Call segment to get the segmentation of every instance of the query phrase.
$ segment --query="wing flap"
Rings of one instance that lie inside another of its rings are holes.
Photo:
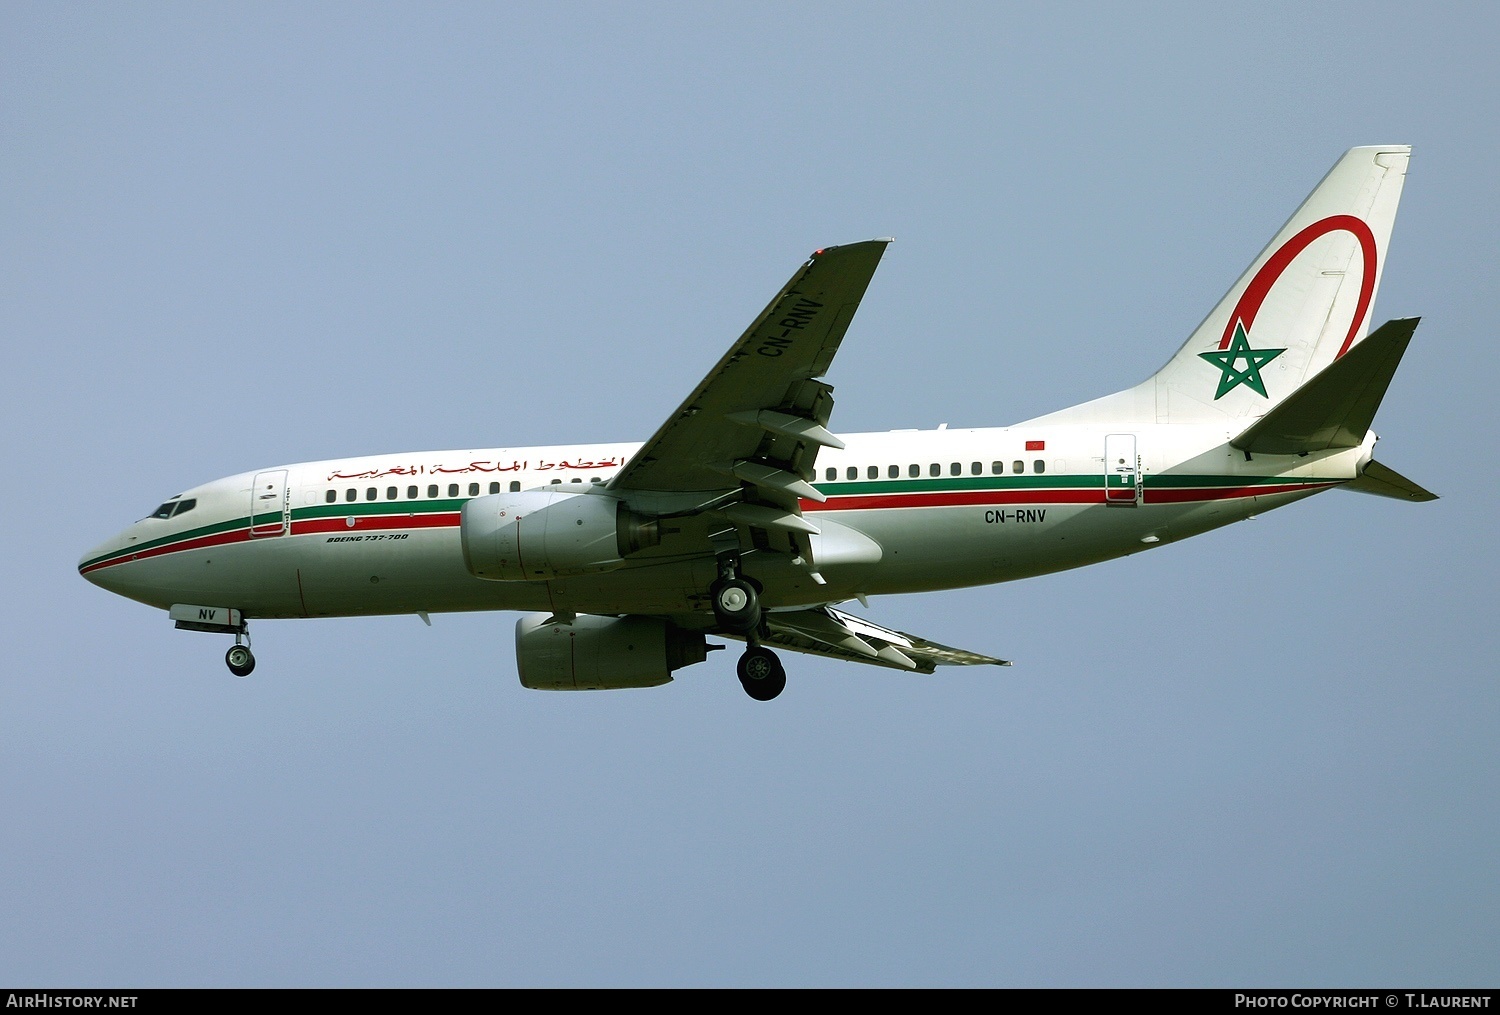
[[[822,426],[810,419],[771,410],[761,410],[757,412],[743,412],[731,414],[725,418],[737,423],[759,427],[768,432],[806,441],[821,446],[843,449],[845,444]]]
[[[802,610],[768,613],[765,618],[768,630],[761,643],[798,652],[912,672],[933,673],[938,665],[988,665],[1011,666],[1009,661],[951,647],[877,625],[827,606]]]
[[[750,527],[758,527],[769,531],[800,532],[812,535],[819,535],[821,530],[798,513],[792,513],[764,505],[739,503],[721,509],[721,513],[733,523]]]

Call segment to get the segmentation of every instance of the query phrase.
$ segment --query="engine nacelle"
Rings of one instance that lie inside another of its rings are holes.
[[[657,522],[629,510],[621,501],[608,495],[554,490],[538,490],[481,496],[468,501],[461,511],[461,540],[465,563],[471,574],[484,579],[504,581],[541,580],[610,570],[623,565],[626,555],[661,542]]]
[[[527,688],[549,690],[593,690],[659,686],[672,680],[671,671],[705,660],[708,649],[703,632],[689,632],[658,618],[578,616],[570,621],[556,620],[549,614],[527,614],[516,625],[516,656],[520,682]]]

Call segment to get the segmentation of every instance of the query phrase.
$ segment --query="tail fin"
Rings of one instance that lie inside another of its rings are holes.
[[[1221,422],[1236,430],[1269,411],[1308,380],[1351,349],[1364,336],[1380,277],[1410,154],[1410,146],[1386,145],[1350,149],[1336,164],[1176,354],[1159,372],[1134,388],[1042,418],[1048,421]]]

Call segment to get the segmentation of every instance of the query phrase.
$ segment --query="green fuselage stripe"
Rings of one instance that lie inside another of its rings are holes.
[[[835,501],[842,496],[857,496],[1016,490],[1069,490],[1102,488],[1105,478],[1102,474],[1053,476],[1035,475],[906,478],[895,480],[834,481],[815,484],[818,490]],[[291,508],[292,522],[322,518],[457,513],[471,497],[458,498],[341,502]],[[1144,488],[1240,488],[1261,486],[1316,485],[1337,481],[1326,478],[1144,474],[1142,480]],[[84,561],[82,568],[180,542],[186,542],[250,526],[253,520],[247,515],[163,536]],[[278,516],[276,511],[256,514],[257,523]],[[550,486],[540,489],[561,492],[583,492]]]
[[[1104,487],[1105,475],[1096,474],[1063,476],[1029,475],[970,477],[932,477],[885,480],[831,481],[814,484],[818,491],[830,497],[846,496],[1028,489],[1098,489]],[[1235,488],[1268,485],[1326,484],[1332,480],[1325,478],[1143,474],[1142,481],[1145,488]]]
[[[375,515],[456,512],[461,510],[464,503],[473,498],[455,498],[457,499],[344,502],[292,509],[292,520],[299,520],[327,517],[342,517],[352,515]]]

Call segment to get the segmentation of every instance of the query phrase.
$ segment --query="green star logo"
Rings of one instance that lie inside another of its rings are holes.
[[[1242,383],[1263,397],[1269,397],[1260,374],[1261,369],[1287,349],[1251,349],[1246,329],[1241,321],[1237,321],[1231,344],[1227,350],[1202,353],[1198,355],[1223,372],[1214,399],[1217,400]],[[1246,363],[1243,370],[1236,365],[1242,360]]]

